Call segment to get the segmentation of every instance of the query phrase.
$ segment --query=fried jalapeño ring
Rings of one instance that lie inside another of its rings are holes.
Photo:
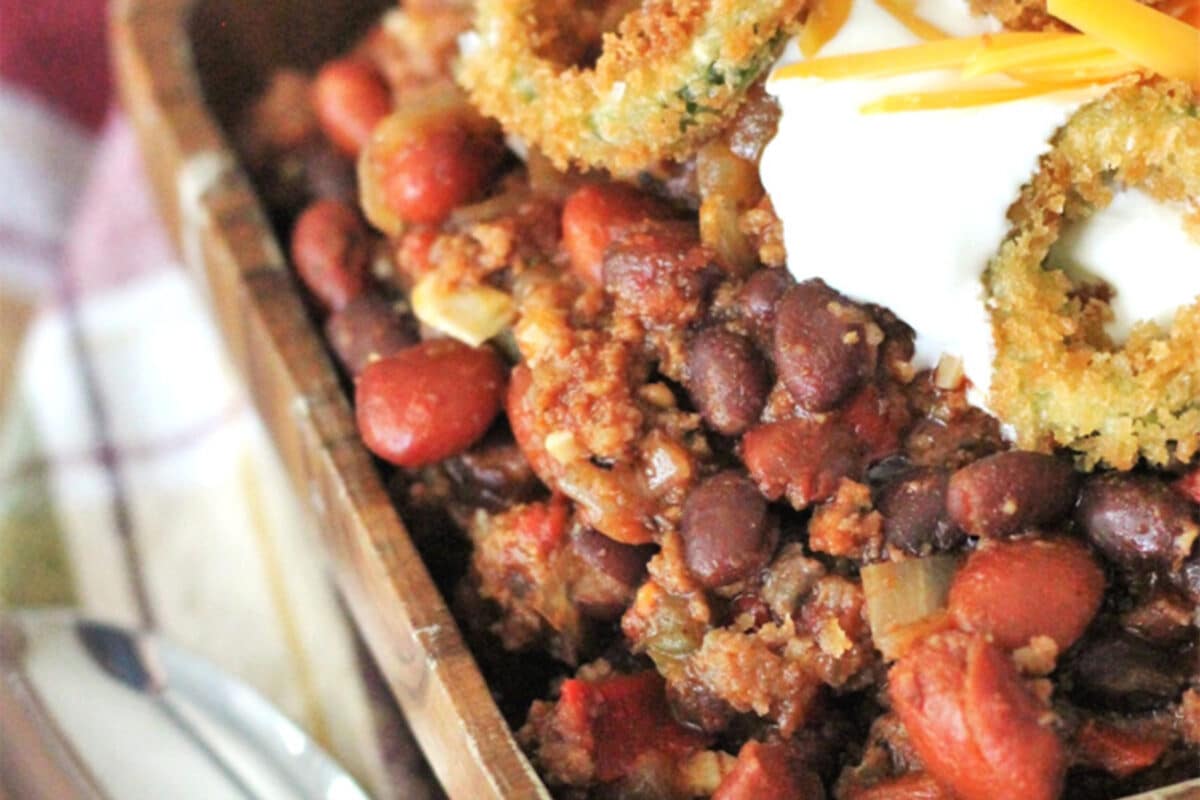
[[[1053,150],[1044,157],[1038,173],[1009,213],[1014,227],[985,274],[997,354],[989,399],[995,412],[1015,429],[1021,447],[1046,449],[1056,444],[1076,449],[1082,466],[1090,468],[1100,463],[1127,470],[1141,458],[1157,464],[1190,459],[1200,448],[1200,300],[1179,309],[1169,329],[1150,322],[1138,322],[1123,346],[1115,346],[1102,327],[1111,314],[1106,302],[1077,289],[1064,273],[1043,266],[1065,223],[1079,220],[1106,206],[1120,187],[1139,187],[1160,202],[1191,204],[1191,233],[1200,235],[1196,209],[1200,201],[1200,114],[1195,93],[1184,83],[1159,80],[1121,86],[1080,111],[1056,134]]]
[[[477,107],[550,157],[560,169],[572,163],[627,175],[663,159],[681,158],[733,113],[748,87],[767,70],[782,48],[807,0],[648,0],[623,17],[615,34],[604,34],[599,58],[591,68],[565,65],[538,52],[538,45],[561,38],[560,32],[544,30],[539,19],[542,0],[478,0],[475,33],[465,39],[458,77]]]

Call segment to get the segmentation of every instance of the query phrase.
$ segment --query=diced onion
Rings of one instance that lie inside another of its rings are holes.
[[[486,285],[464,286],[448,286],[436,272],[423,277],[414,288],[411,295],[412,310],[420,321],[447,335],[472,346],[478,346],[505,330],[514,317],[514,305],[509,295],[502,291]]]
[[[905,632],[931,620],[944,611],[951,582],[958,565],[957,558],[946,554],[895,562],[884,562],[863,567],[860,573],[866,602],[867,617],[875,644],[889,661],[901,654],[904,643],[912,639]]]

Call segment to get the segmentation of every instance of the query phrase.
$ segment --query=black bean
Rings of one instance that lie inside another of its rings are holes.
[[[1091,477],[1082,490],[1076,514],[1077,521],[1095,546],[1114,563],[1127,568],[1165,569],[1179,564],[1187,554],[1199,530],[1193,518],[1191,505],[1162,481],[1150,476],[1110,474]]]
[[[1111,631],[1097,636],[1084,644],[1074,657],[1069,670],[1073,696],[1081,703],[1094,707],[1127,712],[1148,711],[1166,706],[1178,697],[1186,681],[1185,665],[1180,660],[1133,635],[1118,631]]]
[[[1200,604],[1200,553],[1186,560],[1177,573],[1173,575],[1174,583],[1183,591],[1194,604]]]
[[[572,534],[572,544],[583,560],[623,585],[633,587],[639,586],[646,574],[646,565],[654,550],[653,546],[637,546],[620,543],[588,527],[578,527]]]
[[[418,342],[413,323],[399,314],[393,304],[379,294],[369,292],[359,296],[331,315],[326,324],[325,332],[330,345],[341,364],[352,375],[357,375],[371,360],[388,357]]]
[[[772,341],[776,315],[776,309],[780,299],[794,283],[785,269],[762,269],[750,276],[740,291],[737,300],[741,315],[748,329],[759,343],[769,349]]]
[[[940,466],[956,469],[1001,450],[1004,445],[998,421],[981,410],[972,407],[945,420],[930,418],[922,419],[906,436],[904,450],[913,463],[923,466]]]
[[[950,550],[963,542],[964,534],[948,519],[945,504],[949,475],[948,470],[929,468],[917,468],[886,483],[877,493],[876,506],[884,519],[884,535],[888,544],[912,555],[927,555],[936,550]]]
[[[466,452],[443,461],[443,467],[453,483],[457,499],[471,506],[479,506],[495,511],[506,509],[516,504],[533,501],[544,495],[545,490],[522,452],[507,433],[501,431],[491,433],[481,442]]]
[[[798,406],[809,411],[819,412],[831,410],[857,388],[874,370],[875,347],[871,344],[868,329],[871,319],[865,311],[817,280],[802,283],[788,290],[778,304],[774,333],[774,354],[777,372]]]
[[[983,458],[956,471],[949,480],[946,503],[951,520],[969,534],[988,537],[1001,537],[1017,533],[1027,528],[1051,523],[1068,514],[1074,504],[1077,491],[1077,477],[1071,463],[1048,455],[1024,451],[1008,451]]]
[[[734,436],[742,433],[756,422],[766,402],[770,387],[770,380],[766,363],[749,339],[720,327],[711,327],[703,330],[690,340],[687,357],[688,389],[693,401],[708,425],[721,434]]]
[[[708,478],[695,489],[685,501],[680,529],[684,544],[684,557],[689,570],[701,584],[713,588],[748,577],[767,563],[777,537],[776,526],[769,513],[766,501],[749,479],[734,471],[726,471]]]

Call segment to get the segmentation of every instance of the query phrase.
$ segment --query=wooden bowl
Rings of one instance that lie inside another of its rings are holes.
[[[515,742],[455,622],[390,501],[371,458],[359,442],[350,405],[318,333],[308,316],[267,218],[223,128],[262,87],[272,68],[284,65],[312,67],[346,47],[389,2],[373,0],[113,0],[112,35],[116,74],[124,104],[136,127],[162,215],[187,265],[205,286],[229,350],[299,492],[315,511],[338,587],[443,787],[454,798],[549,798],[548,793]]]
[[[318,518],[341,593],[437,775],[452,798],[550,798],[516,743],[450,613],[395,510],[356,431],[352,411],[319,333],[311,323],[264,211],[223,128],[261,90],[272,68],[285,65],[311,68],[345,48],[391,0],[114,0],[112,27],[116,72],[122,98],[137,130],[162,214],[187,264],[209,290],[213,308],[230,351],[301,495],[307,497]],[[1146,793],[1127,800],[1170,800],[1200,797],[1200,779]]]

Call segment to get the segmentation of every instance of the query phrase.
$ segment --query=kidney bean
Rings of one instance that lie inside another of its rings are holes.
[[[971,554],[952,580],[948,600],[950,613],[960,628],[987,635],[999,646],[1010,650],[1025,646],[1034,636],[1049,636],[1064,651],[1080,637],[1099,609],[1105,586],[1104,573],[1085,546],[1074,540],[1064,539],[1044,541],[1026,539],[1012,542],[990,541]]]
[[[313,103],[322,131],[339,149],[349,156],[356,157],[376,126],[391,110],[391,96],[380,74],[370,65],[358,60],[344,58],[329,62],[319,71],[314,84]]]
[[[499,411],[505,387],[505,366],[495,352],[487,348],[472,348],[454,340],[441,339],[427,341],[370,364],[360,375],[356,387],[357,425],[367,447],[378,456],[400,466],[415,467],[432,463],[465,450],[485,433]]]
[[[325,308],[337,311],[362,292],[366,285],[371,253],[369,232],[357,213],[350,206],[335,200],[319,200],[308,207],[298,219],[293,229],[291,240],[291,254],[298,273],[307,288]]]
[[[601,285],[604,252],[619,233],[644,220],[668,218],[670,210],[664,203],[629,186],[615,183],[587,184],[571,194],[563,206],[561,219],[563,248],[568,255],[573,273],[591,285]]]
[[[1076,512],[1076,519],[1089,538],[1102,553],[1115,563],[1126,568],[1148,568],[1166,569],[1178,566],[1187,555],[1200,529],[1193,518],[1192,506],[1162,481],[1152,477],[1111,473],[1090,478],[1084,485]]]
[[[746,281],[739,293],[737,301],[742,318],[759,345],[769,350],[772,347],[777,306],[782,296],[794,283],[789,273],[784,269],[761,269],[752,274]]]
[[[615,303],[649,325],[687,325],[702,314],[702,301],[717,276],[710,253],[700,246],[695,226],[684,222],[647,221],[629,228],[616,238],[605,252],[602,273],[604,288],[613,296]]]
[[[1070,683],[1075,699],[1087,706],[1126,712],[1148,711],[1165,707],[1178,698],[1186,682],[1186,665],[1168,653],[1131,634],[1119,631],[1111,631],[1088,639],[1076,654],[1069,669]]]
[[[833,495],[841,478],[859,476],[864,468],[860,445],[849,430],[835,422],[819,422],[808,419],[795,419],[756,426],[744,435],[741,442],[742,459],[761,492],[772,501],[785,497],[797,510],[828,499]]]
[[[964,800],[993,800],[997,798],[1021,798],[1025,800],[1052,800],[1058,796],[1066,764],[1064,748],[1056,735],[1041,722],[1045,709],[1024,686],[1010,658],[982,636],[951,632],[931,636],[903,656],[890,670],[888,690],[894,710],[907,729],[912,744],[930,774]]]
[[[441,223],[453,210],[481,193],[498,165],[501,153],[495,142],[470,132],[452,120],[441,124],[414,126],[403,139],[378,149],[378,171],[383,198],[389,208],[401,219],[411,223],[435,225]]]
[[[413,326],[398,313],[394,305],[380,294],[364,293],[355,298],[330,316],[325,325],[326,337],[343,367],[353,376],[357,376],[370,361],[390,356],[418,342]]]
[[[708,478],[690,493],[684,504],[680,530],[684,543],[684,557],[689,570],[702,585],[713,588],[749,577],[768,562],[777,537],[775,522],[771,518],[765,500],[751,481],[734,471],[726,471]]]
[[[806,800],[821,800],[825,795],[820,779],[812,772],[792,763],[787,746],[780,742],[764,743],[751,739],[742,746],[732,770],[725,776],[712,796],[712,800],[795,800],[800,797]]]
[[[620,543],[588,527],[578,526],[572,534],[572,543],[577,553],[589,564],[625,586],[636,587],[642,582],[646,574],[646,565],[655,550],[653,546],[637,546]]]
[[[945,508],[945,498],[949,477],[948,470],[929,468],[917,468],[903,473],[882,486],[876,495],[875,504],[884,519],[884,535],[888,545],[913,555],[927,555],[935,551],[953,549],[963,542],[964,534],[948,518]]]
[[[797,405],[808,411],[820,412],[833,409],[874,371],[874,347],[870,344],[867,326],[872,321],[865,311],[818,280],[810,280],[793,287],[784,294],[777,307],[774,331],[774,354],[777,371]]]
[[[766,402],[770,387],[767,365],[750,340],[721,327],[709,327],[694,336],[688,344],[687,357],[687,384],[690,396],[706,422],[719,433],[730,436],[741,434],[756,422]]]
[[[947,510],[952,520],[969,534],[987,537],[1001,537],[1017,533],[1024,529],[1054,522],[1069,512],[1075,500],[1077,477],[1070,463],[1048,455],[1024,451],[1009,451],[986,457],[957,470],[950,479],[947,491]]]

